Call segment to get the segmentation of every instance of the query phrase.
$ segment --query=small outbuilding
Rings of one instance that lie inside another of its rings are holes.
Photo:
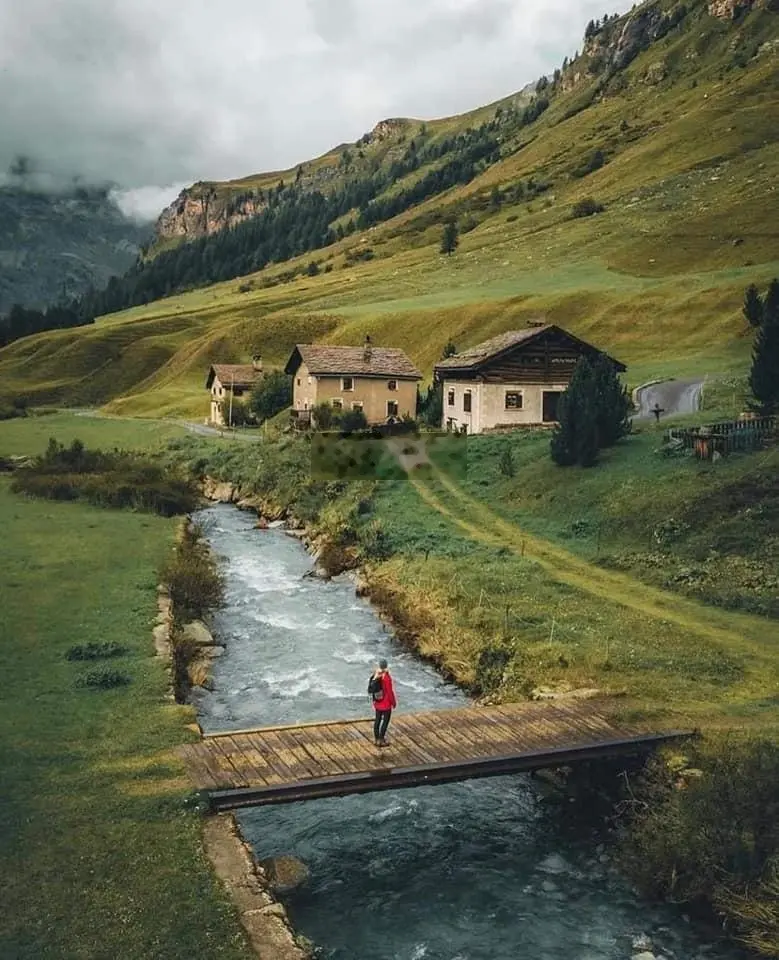
[[[250,364],[215,364],[210,367],[206,385],[211,394],[211,401],[209,422],[218,426],[230,425],[230,413],[233,399],[244,399],[246,394],[250,393],[263,376],[262,358],[256,355]]]
[[[617,372],[625,372],[626,366],[595,347],[556,325],[537,323],[523,330],[506,332],[438,363],[433,374],[443,393],[443,410],[442,427],[476,434],[495,429],[556,423],[559,398],[568,386],[577,362],[583,357],[594,359],[605,356]]]

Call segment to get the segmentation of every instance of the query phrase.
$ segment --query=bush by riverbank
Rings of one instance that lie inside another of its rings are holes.
[[[173,614],[173,620],[170,640],[173,671],[173,691],[177,703],[186,703],[194,682],[203,682],[192,677],[197,665],[203,668],[198,671],[207,677],[209,660],[202,666],[203,648],[191,628],[199,626],[198,634],[204,634],[209,644],[213,646],[213,639],[201,621],[224,603],[225,580],[200,528],[186,519],[179,529],[173,556],[162,565],[159,576],[161,582],[167,589]]]
[[[623,862],[629,874],[647,895],[715,912],[727,930],[764,957],[779,957],[779,744],[768,740],[729,737],[711,740],[689,751],[689,755],[654,761],[635,788],[626,838],[623,844]]]
[[[168,517],[192,511],[196,504],[196,494],[191,484],[184,478],[166,471],[162,465],[141,454],[132,452],[89,450],[76,438],[68,448],[51,438],[45,452],[16,471],[12,484],[14,492],[52,500],[84,500],[96,506],[133,509],[156,513]]]

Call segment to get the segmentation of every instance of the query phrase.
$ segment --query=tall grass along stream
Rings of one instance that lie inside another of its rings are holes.
[[[239,827],[260,858],[291,853],[305,862],[311,873],[308,883],[286,898],[290,916],[300,932],[315,941],[329,960],[628,960],[638,955],[675,960],[732,960],[741,955],[732,949],[704,943],[676,911],[649,906],[634,895],[587,829],[572,829],[558,802],[550,803],[529,776],[518,776],[241,811]],[[216,630],[227,645],[227,654],[215,663],[213,692],[200,694],[197,703],[202,727],[211,731],[370,715],[366,686],[371,667],[380,656],[389,658],[401,710],[420,711],[462,705],[465,696],[396,645],[367,603],[356,598],[349,580],[326,582],[304,577],[313,564],[301,545],[281,530],[255,531],[252,517],[231,507],[212,507],[201,514],[211,545],[223,559],[228,581],[227,604],[217,617]]]

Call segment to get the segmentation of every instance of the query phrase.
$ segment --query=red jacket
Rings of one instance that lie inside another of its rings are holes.
[[[389,672],[384,672],[381,677],[383,694],[381,699],[373,703],[375,710],[380,711],[384,711],[394,709],[397,704],[393,686],[392,679]]]

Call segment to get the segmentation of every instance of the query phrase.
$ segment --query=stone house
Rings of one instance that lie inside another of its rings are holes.
[[[567,388],[577,362],[583,356],[593,359],[606,355],[617,372],[625,372],[626,366],[556,325],[534,324],[523,330],[504,333],[438,363],[434,373],[435,381],[441,385],[443,404],[442,427],[476,434],[495,429],[556,423],[558,398]]]
[[[254,356],[250,364],[214,364],[210,368],[206,384],[206,388],[210,391],[211,399],[209,423],[219,426],[231,425],[231,411],[233,399],[245,401],[252,390],[263,377],[262,357]]]
[[[285,367],[285,372],[293,378],[293,414],[301,423],[310,422],[312,409],[323,403],[329,404],[336,410],[362,409],[369,424],[374,425],[397,421],[404,417],[416,415],[417,384],[423,377],[402,350],[394,348],[375,347],[368,336],[362,347],[300,344],[295,347]]]

